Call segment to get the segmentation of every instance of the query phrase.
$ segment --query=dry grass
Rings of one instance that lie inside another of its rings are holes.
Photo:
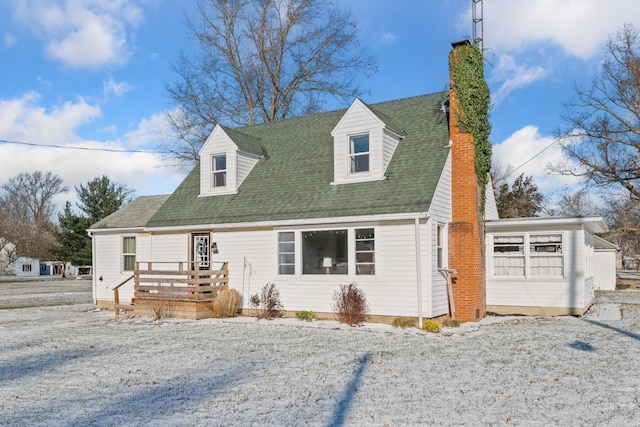
[[[225,289],[217,294],[215,299],[212,303],[213,313],[213,317],[218,318],[234,317],[236,316],[240,305],[241,297],[240,293],[234,289]]]

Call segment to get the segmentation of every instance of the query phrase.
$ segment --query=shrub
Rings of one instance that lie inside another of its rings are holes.
[[[459,327],[461,323],[460,320],[456,319],[447,318],[443,319],[442,325],[446,327]]]
[[[230,317],[235,317],[239,308],[241,297],[240,293],[234,289],[225,289],[218,293],[212,304],[213,312],[213,317],[219,318]]]
[[[413,318],[407,317],[397,317],[392,321],[392,326],[396,328],[407,328],[416,326],[417,321]]]
[[[157,291],[149,294],[150,296],[146,301],[146,307],[148,311],[155,320],[160,320],[164,318],[173,318],[177,310],[177,302],[173,297],[175,296],[167,286],[160,286]]]
[[[434,319],[429,319],[424,321],[423,322],[422,329],[425,331],[433,333],[438,333],[442,327],[441,323]]]
[[[315,314],[311,311],[302,310],[295,313],[295,315],[299,320],[304,321],[311,322],[316,318]]]
[[[259,319],[271,319],[282,316],[283,305],[282,305],[279,292],[275,287],[275,283],[267,283],[261,290],[260,292],[252,296],[250,300],[250,303],[255,310]]]
[[[356,283],[342,284],[339,290],[334,292],[332,308],[337,315],[340,322],[345,323],[352,326],[365,321],[369,309],[364,292],[357,287]]]

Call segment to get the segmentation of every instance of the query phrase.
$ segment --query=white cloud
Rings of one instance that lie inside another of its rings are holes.
[[[39,144],[34,146],[11,143],[0,143],[0,159],[4,160],[0,169],[0,185],[22,172],[51,171],[61,177],[71,192],[56,198],[57,209],[62,209],[66,200],[75,203],[76,196],[73,188],[98,176],[106,175],[113,181],[124,183],[141,195],[169,193],[185,177],[183,172],[166,167],[161,155],[148,152],[125,152],[130,146],[153,143],[154,129],[164,129],[163,114],[159,113],[149,118],[142,119],[137,128],[123,138],[106,141],[83,140],[75,133],[75,129],[101,114],[100,109],[88,104],[82,99],[64,103],[48,110],[39,105],[40,95],[34,91],[16,98],[0,101],[0,135],[6,140]],[[58,145],[66,148],[46,147],[42,145]]]
[[[391,45],[395,43],[399,38],[399,36],[393,33],[389,32],[386,32],[381,35],[381,40],[383,44],[387,45]]]
[[[104,95],[108,98],[112,94],[117,97],[122,95],[127,92],[134,88],[126,82],[117,82],[110,76],[109,79],[103,82],[103,89]]]
[[[82,68],[95,68],[110,64],[121,64],[127,61],[133,51],[128,42],[127,33],[128,27],[139,25],[142,20],[142,14],[140,9],[124,0],[115,1],[105,0],[35,0],[21,0],[17,2],[15,16],[17,21],[27,26],[39,37],[45,40],[45,51],[48,57],[73,67]]]
[[[616,32],[627,21],[640,27],[640,2],[625,0],[565,0],[561,1],[551,0],[537,0],[533,1],[517,0],[492,0],[484,2],[483,20],[484,26],[484,47],[496,53],[519,51],[533,44],[541,42],[549,42],[561,48],[568,54],[584,59],[599,54],[602,43],[606,41],[609,35]],[[466,13],[469,18],[464,20],[466,26],[470,23],[470,8]]]
[[[517,63],[516,57],[506,54],[500,54],[497,65],[492,71],[490,80],[490,84],[498,84],[497,90],[492,90],[492,103],[497,106],[514,90],[525,87],[535,82],[544,78],[549,73],[546,69],[540,66],[528,66]]]
[[[164,112],[153,114],[150,118],[143,118],[140,122],[135,130],[131,131],[124,135],[123,140],[126,146],[129,147],[155,146],[161,140],[171,134],[171,129],[169,124],[166,119],[166,113]]]
[[[553,191],[568,186],[572,186],[581,182],[579,177],[551,175],[547,172],[549,166],[560,161],[569,161],[564,155],[559,143],[554,143],[556,139],[550,136],[541,135],[537,127],[529,125],[515,132],[501,143],[493,145],[493,157],[504,167],[510,165],[514,168],[518,168],[507,178],[512,181],[523,172],[525,176],[532,176],[535,183],[541,191],[546,192]]]
[[[74,102],[68,101],[49,110],[39,105],[40,95],[36,92],[29,92],[16,98],[5,100],[0,100],[0,135],[11,140],[42,144],[63,144],[80,140],[73,130],[80,125],[88,123],[95,118],[101,115],[101,110],[97,107],[89,104],[81,97]]]

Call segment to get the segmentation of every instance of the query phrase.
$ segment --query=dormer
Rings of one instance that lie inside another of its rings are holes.
[[[263,155],[263,150],[259,140],[253,137],[232,129],[227,128],[217,124],[199,151],[200,163],[200,196],[207,196],[235,194],[252,169]]]
[[[402,129],[395,125],[392,119],[376,111],[357,98],[342,117],[331,133],[334,144],[334,179],[332,184],[343,184],[357,182],[384,180],[387,167],[399,142],[405,135]]]

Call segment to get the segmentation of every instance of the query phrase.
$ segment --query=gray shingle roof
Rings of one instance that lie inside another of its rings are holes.
[[[124,228],[143,227],[158,210],[169,197],[169,195],[159,195],[157,196],[143,196],[139,197],[115,212],[92,225],[89,229],[94,230],[120,228]]]
[[[266,156],[259,161],[240,187],[237,194],[205,197],[199,197],[199,166],[196,166],[147,224],[150,228],[205,224],[227,224],[234,223],[421,212],[428,210],[448,153],[448,127],[446,115],[440,108],[447,92],[431,94],[376,104],[372,107],[406,133],[406,137],[399,143],[386,172],[386,179],[379,181],[333,185],[333,142],[331,132],[346,110],[336,111],[241,128],[237,131],[259,140],[266,151]]]

